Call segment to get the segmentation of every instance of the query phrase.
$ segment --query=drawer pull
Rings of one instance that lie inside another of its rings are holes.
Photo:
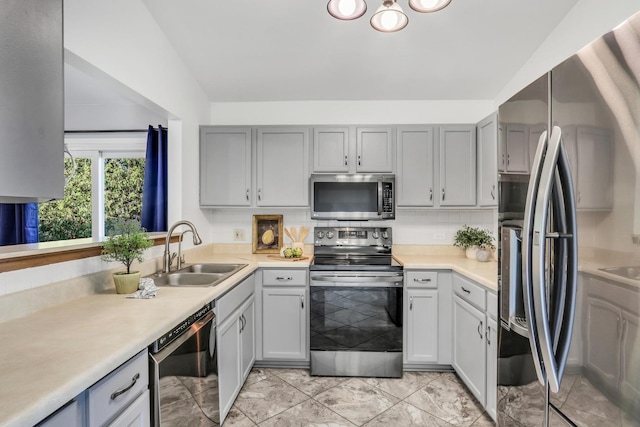
[[[462,286],[461,287],[462,291],[468,294],[472,293],[471,292],[471,291]]]
[[[131,384],[126,387],[111,394],[111,400],[114,400],[119,396],[125,393],[135,386],[136,382],[140,377],[140,375],[141,374],[137,373],[132,377]]]
[[[422,283],[427,282],[431,282],[431,279],[429,278],[414,278],[413,280],[416,282]]]
[[[290,281],[294,279],[291,277],[276,277],[276,280],[285,281]]]

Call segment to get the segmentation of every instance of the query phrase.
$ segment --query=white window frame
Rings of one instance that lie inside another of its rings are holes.
[[[105,238],[104,181],[104,160],[114,158],[146,158],[146,143],[147,137],[146,133],[125,133],[116,135],[88,134],[65,134],[65,145],[74,158],[91,158],[92,191],[92,237],[101,240]]]

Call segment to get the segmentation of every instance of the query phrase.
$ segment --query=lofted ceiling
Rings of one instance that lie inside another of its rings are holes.
[[[409,8],[407,0],[397,0],[409,18],[409,26],[396,33],[380,33],[371,28],[368,21],[382,1],[367,0],[368,12],[356,21],[340,21],[327,14],[327,0],[280,0],[272,1],[238,0],[227,1],[197,0],[182,2],[171,0],[142,0],[212,101],[216,102],[235,101],[372,100],[430,100],[493,99],[563,18],[578,0],[453,0],[447,8],[432,14],[417,13]]]
[[[187,2],[171,0],[143,0],[147,8],[212,102],[241,102],[347,100],[493,100],[578,0],[453,0],[445,10],[430,14],[417,13],[409,8],[407,0],[397,0],[409,18],[409,25],[399,32],[387,34],[372,30],[368,21],[382,0],[367,0],[368,12],[356,21],[338,21],[326,12],[327,0],[281,0],[269,1],[247,0],[191,0]],[[133,101],[102,86],[99,82],[68,66],[65,71],[66,117],[67,129],[99,129],[138,128],[137,123],[157,124],[165,120],[139,106]]]

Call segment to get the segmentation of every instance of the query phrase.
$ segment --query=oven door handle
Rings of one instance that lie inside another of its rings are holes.
[[[359,276],[337,275],[330,276],[310,276],[311,282],[311,286],[350,286],[354,284],[359,284],[366,285],[369,287],[375,287],[402,286],[403,276]],[[314,284],[314,282],[323,282],[321,283]]]

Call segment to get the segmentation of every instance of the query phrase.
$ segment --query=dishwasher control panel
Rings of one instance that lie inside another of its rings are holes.
[[[213,303],[209,302],[200,309],[179,323],[170,330],[157,339],[150,347],[150,351],[152,354],[156,354],[167,346],[186,331],[187,331],[189,327],[205,316],[213,310]]]

